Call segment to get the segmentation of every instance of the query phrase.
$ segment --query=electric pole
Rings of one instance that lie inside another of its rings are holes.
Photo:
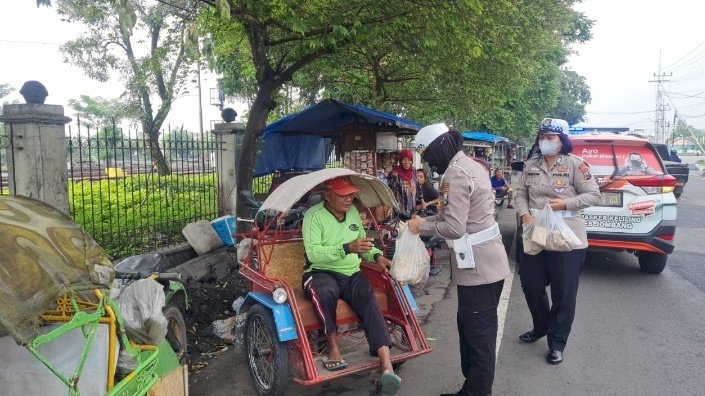
[[[663,83],[669,81],[666,77],[672,77],[672,73],[661,72],[661,55],[659,55],[659,67],[658,72],[653,75],[654,79],[649,81],[656,83],[656,99],[655,122],[655,142],[667,144],[668,138],[668,133],[670,126],[665,117],[665,112],[670,109],[664,99],[664,88]]]

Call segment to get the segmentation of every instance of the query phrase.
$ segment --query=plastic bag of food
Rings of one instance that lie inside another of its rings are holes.
[[[544,208],[536,217],[533,223],[534,226],[530,237],[531,241],[549,251],[569,251],[578,247],[582,244],[580,240],[558,212],[553,210],[547,203]]]
[[[534,230],[535,222],[532,222],[527,224],[523,224],[523,230],[522,234],[523,248],[525,254],[532,255],[536,255],[544,250],[542,245],[540,245],[532,240],[531,235]]]
[[[390,273],[397,281],[404,282],[413,285],[424,283],[428,280],[430,257],[426,248],[419,234],[415,234],[409,230],[405,223],[401,223],[400,228],[400,235],[396,242],[396,247],[392,261]]]

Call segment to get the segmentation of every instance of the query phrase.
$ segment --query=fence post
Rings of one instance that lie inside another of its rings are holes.
[[[244,124],[240,123],[220,123],[215,125],[212,131],[216,139],[216,168],[218,183],[218,195],[219,215],[236,215],[237,194],[236,177],[239,149],[244,131]]]
[[[32,103],[27,104],[3,104],[3,114],[0,119],[5,125],[5,133],[12,140],[7,157],[14,159],[8,163],[8,178],[10,194],[26,196],[42,201],[69,215],[67,156],[66,156],[65,124],[72,120],[64,116],[64,106]]]

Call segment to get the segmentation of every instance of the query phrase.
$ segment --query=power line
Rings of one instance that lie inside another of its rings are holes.
[[[61,45],[61,43],[51,42],[32,41],[12,40],[0,39],[0,42],[10,43],[17,44],[29,44],[48,45]]]
[[[590,111],[586,111],[587,114],[591,114],[610,115],[620,115],[639,114],[650,113],[654,111],[652,110],[647,111],[624,112],[610,112]]]
[[[687,57],[695,51],[701,46],[704,44],[705,44],[705,41],[702,41],[694,48],[685,55],[677,60],[666,67],[664,68],[666,69],[675,68],[678,63],[679,62]]]

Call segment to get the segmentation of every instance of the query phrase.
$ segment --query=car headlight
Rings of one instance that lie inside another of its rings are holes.
[[[279,304],[282,304],[287,301],[287,294],[284,288],[282,287],[277,287],[273,292],[272,296],[274,301]]]

